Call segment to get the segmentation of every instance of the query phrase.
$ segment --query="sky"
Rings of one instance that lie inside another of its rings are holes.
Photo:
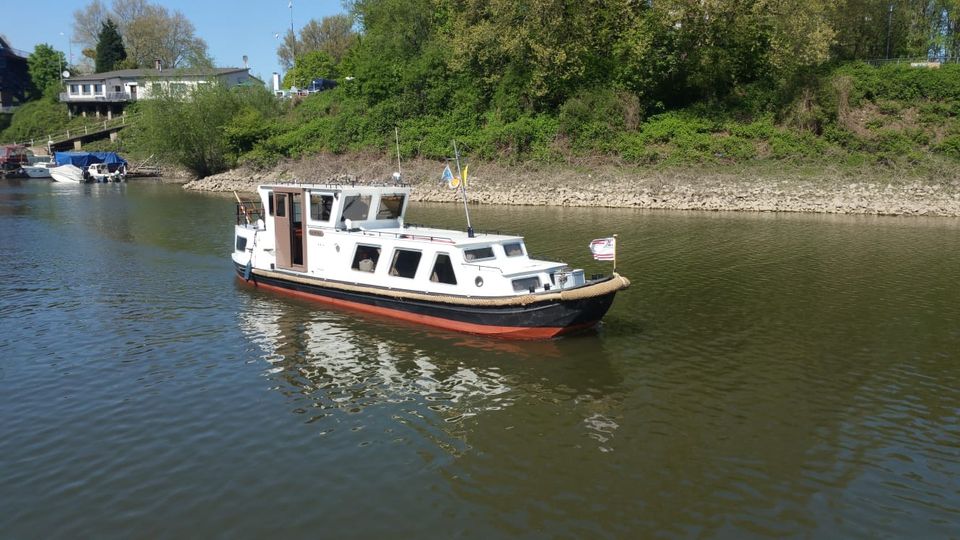
[[[282,73],[276,51],[281,41],[274,36],[289,31],[291,22],[291,11],[288,0],[151,0],[171,11],[180,11],[194,24],[197,36],[205,40],[216,67],[242,67],[244,54],[248,56],[250,73],[269,83],[272,72]],[[30,53],[38,43],[47,43],[69,55],[71,47],[67,40],[73,35],[73,12],[88,5],[89,0],[34,0],[28,1],[4,0],[3,15],[0,19],[0,35],[5,35],[11,47]],[[340,0],[292,0],[293,25],[297,32],[312,18],[319,20],[326,16],[345,12]],[[74,61],[80,61],[80,46],[74,42],[72,49]],[[102,0],[109,6],[112,0]]]

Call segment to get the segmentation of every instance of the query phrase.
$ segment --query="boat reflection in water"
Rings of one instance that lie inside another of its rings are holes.
[[[239,324],[248,341],[257,347],[260,359],[270,364],[265,373],[292,405],[293,413],[307,415],[307,422],[330,421],[324,433],[337,429],[346,414],[366,414],[363,427],[388,420],[414,427],[418,434],[455,456],[469,449],[468,433],[477,430],[477,423],[468,421],[486,413],[505,410],[520,400],[582,400],[579,412],[584,434],[603,446],[617,426],[606,414],[615,405],[602,395],[594,395],[598,379],[602,386],[619,376],[611,372],[596,345],[601,342],[594,334],[560,341],[534,342],[511,342],[432,329],[413,324],[403,325],[392,319],[335,308],[317,309],[314,303],[305,300],[281,298],[237,284],[246,306],[239,313]],[[575,350],[584,348],[596,351],[590,361],[591,378],[584,378],[579,370],[581,354],[570,354]]]

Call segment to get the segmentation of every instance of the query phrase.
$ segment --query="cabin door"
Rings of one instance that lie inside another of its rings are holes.
[[[274,215],[276,255],[276,266],[280,268],[304,271],[306,251],[303,216],[303,200],[304,196],[302,191],[283,191],[275,190],[273,195],[274,199]]]

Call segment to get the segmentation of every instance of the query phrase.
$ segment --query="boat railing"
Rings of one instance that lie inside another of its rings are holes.
[[[263,212],[262,203],[254,201],[244,201],[235,203],[236,211],[236,225],[247,225],[255,223],[263,217]]]
[[[409,240],[433,242],[451,244],[455,244],[454,240],[448,237],[429,235],[415,234],[406,232],[402,233],[398,233],[390,231],[366,230],[360,231],[367,236],[373,236]]]

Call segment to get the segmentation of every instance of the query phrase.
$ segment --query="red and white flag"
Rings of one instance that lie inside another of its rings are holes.
[[[589,247],[595,260],[607,260],[611,261],[615,259],[616,245],[616,237],[607,237],[609,238],[604,238],[592,240]]]

